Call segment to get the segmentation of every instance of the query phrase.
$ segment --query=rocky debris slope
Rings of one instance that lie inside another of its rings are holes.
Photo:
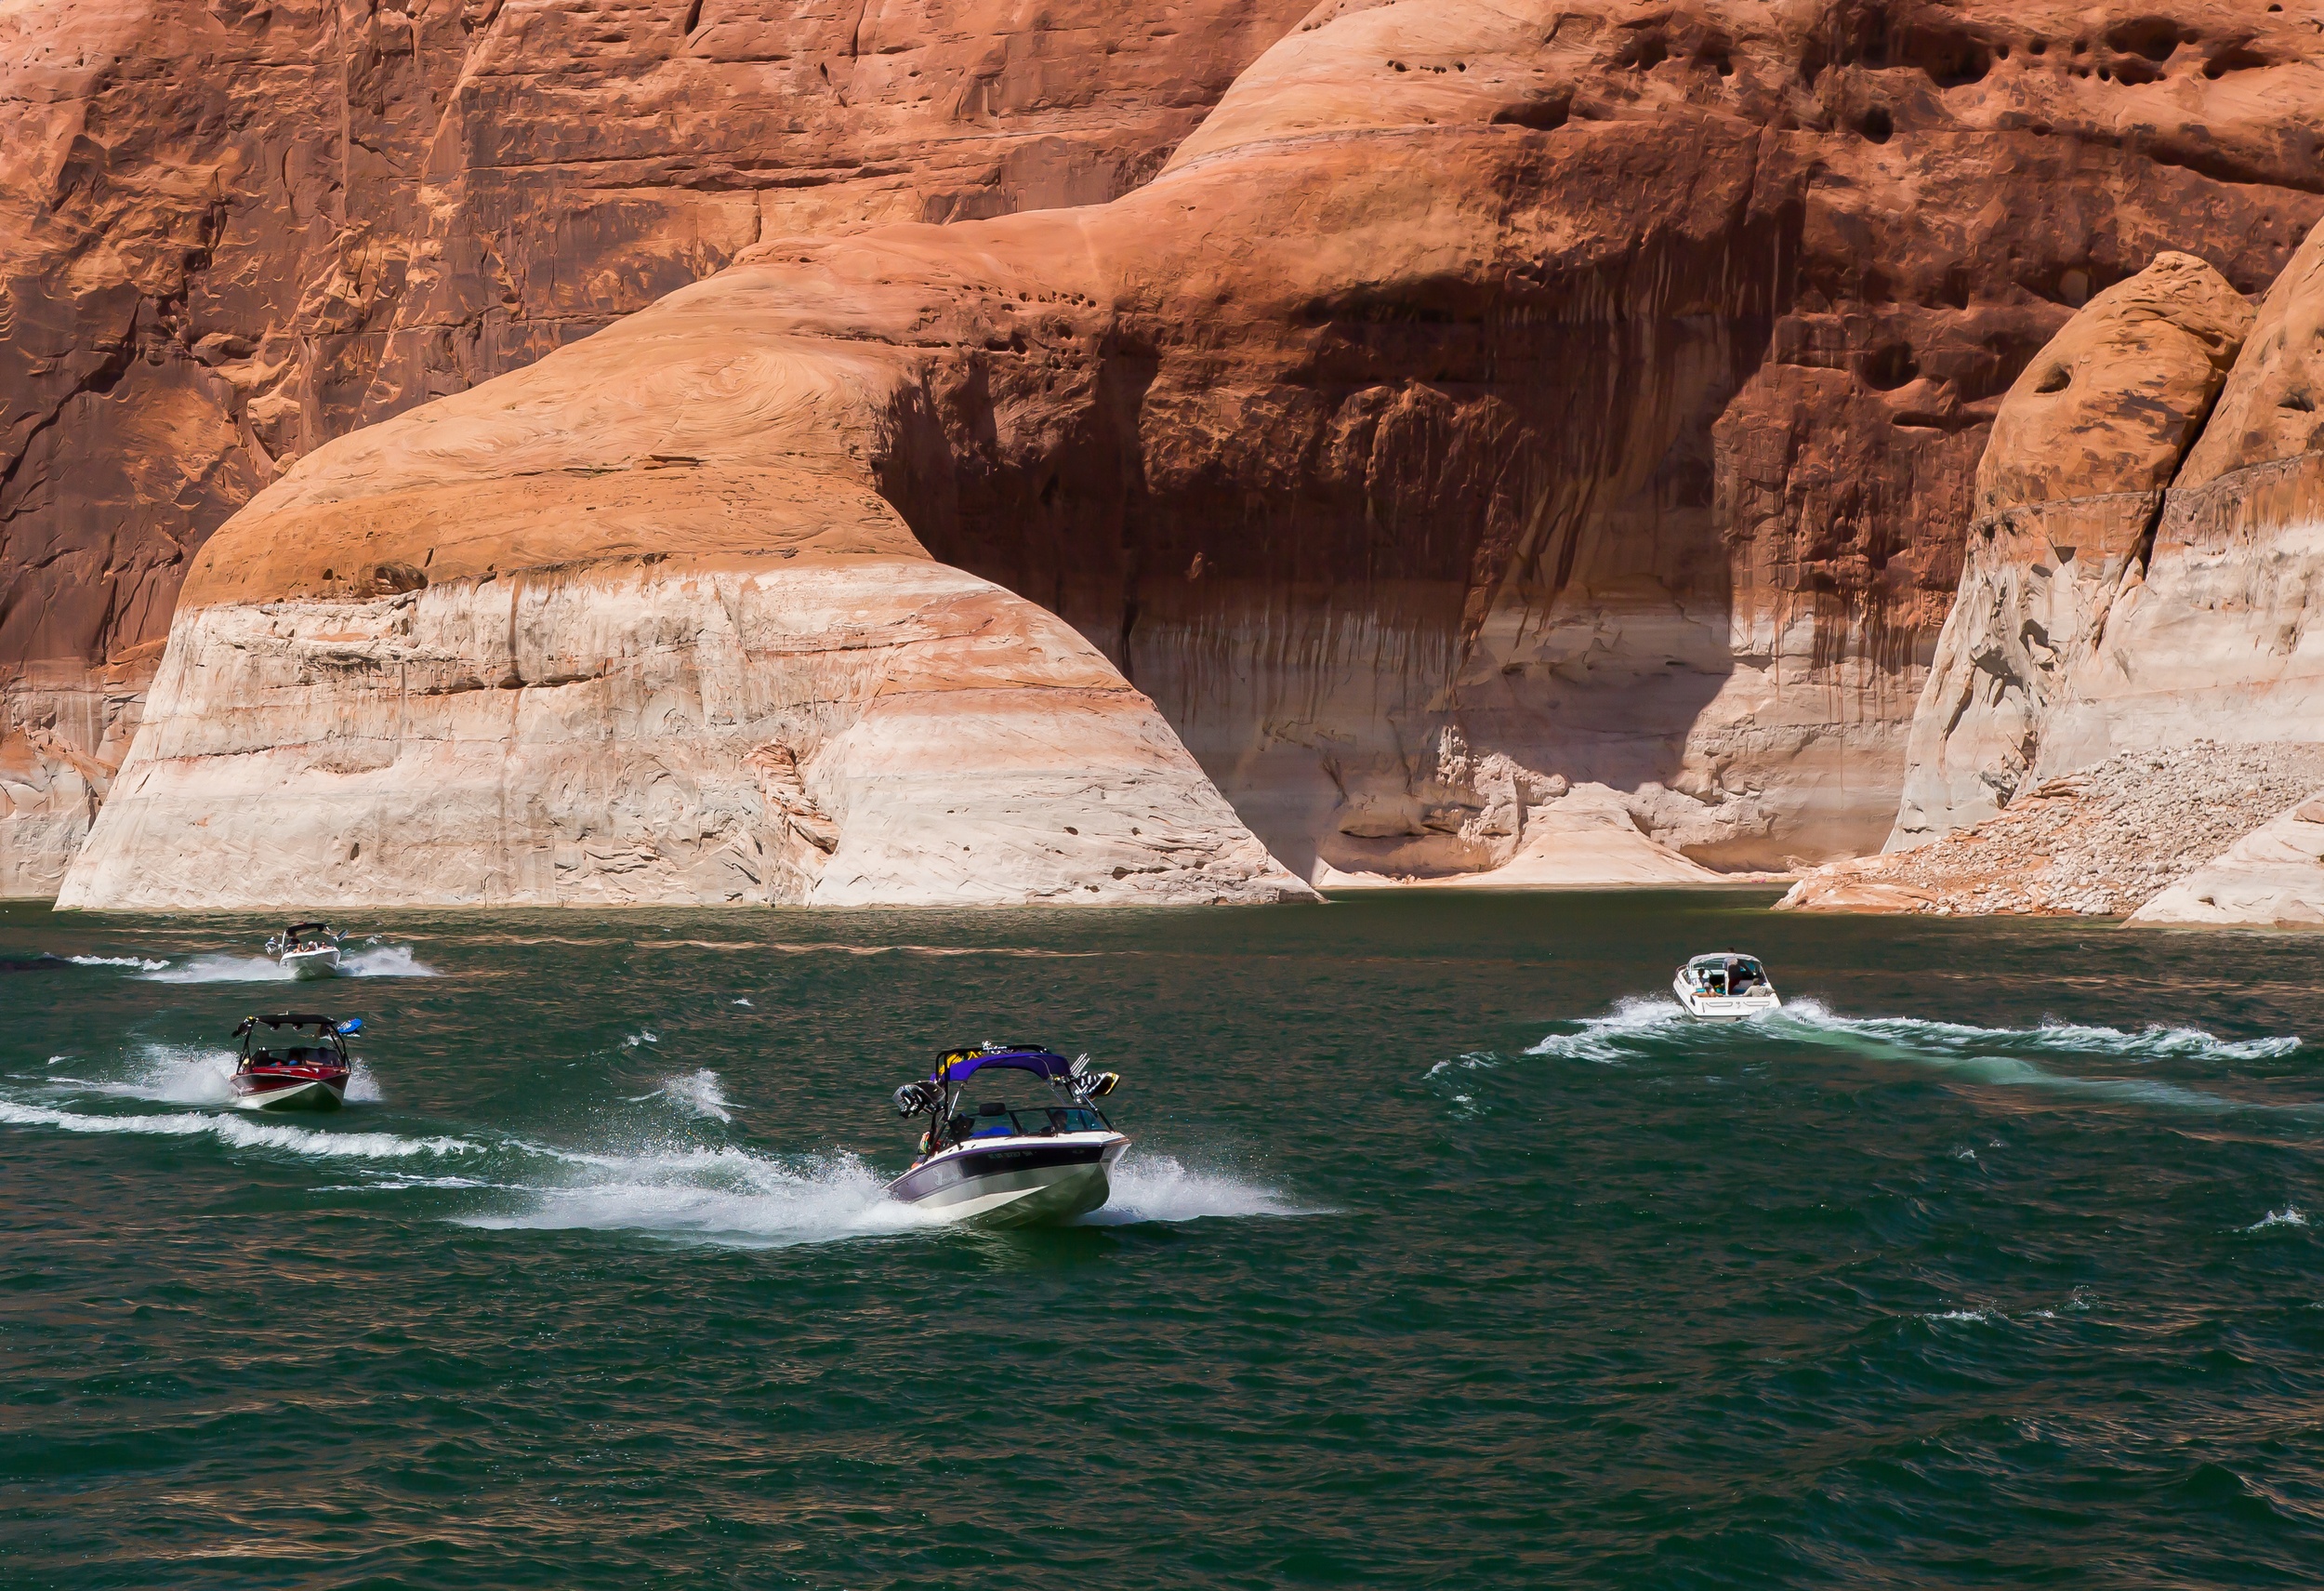
[[[802,351],[787,319],[732,281],[693,289],[517,373],[324,446],[260,496],[197,555],[137,741],[59,897],[73,907],[790,902],[820,905],[1170,904],[1308,898],[1236,818],[1147,700],[1063,621],[996,586],[928,559],[849,444],[899,405],[912,361],[890,350]]]
[[[1159,17],[1090,4],[1007,8],[962,0],[829,7],[746,0],[611,6],[597,0],[406,0],[354,7],[311,0],[0,5],[0,892],[52,894],[123,751],[191,558],[205,537],[292,461],[335,436],[522,365],[649,305],[767,238],[1103,201],[1149,178],[1244,66],[1299,19],[1309,0],[1190,0]]]
[[[2022,790],[1999,814],[1912,848],[1817,871],[1800,881],[1778,905],[1785,908],[1896,911],[1937,915],[2091,915],[2162,921],[2144,908],[2174,899],[2232,844],[2324,783],[2324,745],[2237,745],[2200,740],[2162,751],[2120,753],[2084,769]]]
[[[2324,794],[2305,801],[2237,841],[2223,855],[2190,873],[2140,907],[2130,920],[2133,924],[2159,926],[2226,926],[2324,929]]]
[[[1154,180],[1099,206],[818,237],[767,234],[696,291],[775,335],[799,383],[845,386],[876,365],[834,443],[933,554],[1061,613],[1155,700],[1249,824],[1297,868],[1373,864],[1415,838],[1355,832],[1382,802],[1491,805],[1484,788],[1433,790],[1445,731],[1537,776],[1689,801],[1677,849],[1722,868],[1847,853],[1876,843],[1894,817],[1908,721],[1957,577],[1975,462],[2003,391],[2078,306],[2172,247],[2199,254],[2239,293],[2263,287],[2324,207],[2312,162],[2324,86],[2305,19],[2195,0],[2116,21],[2060,4],[1704,0],[1643,11],[1627,4],[1395,0],[1317,7],[1248,69]],[[483,537],[527,536],[549,558],[555,537],[488,516]],[[683,517],[651,507],[638,546],[685,529]]]

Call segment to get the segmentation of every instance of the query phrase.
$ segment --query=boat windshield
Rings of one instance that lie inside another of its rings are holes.
[[[289,1043],[278,1040],[270,1047],[252,1049],[248,1058],[252,1065],[338,1067],[345,1064],[345,1057],[336,1049],[324,1044],[308,1043]]]
[[[1771,983],[1762,965],[1753,958],[1739,956],[1709,956],[1697,958],[1688,963],[1686,970],[1697,987],[1715,993],[1743,993],[1754,988],[1772,988]]]
[[[1064,1133],[1106,1131],[1108,1126],[1097,1110],[1085,1107],[1061,1105],[1012,1107],[1001,1102],[987,1102],[975,1107],[965,1107],[953,1117],[947,1141],[957,1142],[978,1138],[1015,1135],[1044,1136]]]
[[[245,1041],[244,1057],[248,1065],[290,1066],[346,1066],[346,1053],[335,1034],[310,1028],[302,1029],[286,1025],[276,1028],[260,1025],[254,1027]]]

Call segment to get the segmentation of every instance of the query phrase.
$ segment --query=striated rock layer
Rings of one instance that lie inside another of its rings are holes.
[[[1908,719],[1956,581],[1975,465],[2001,394],[2077,306],[2173,247],[2199,253],[2239,293],[2264,286],[2321,211],[2312,160],[2324,86],[2304,20],[2192,0],[2116,22],[2062,5],[1699,2],[1667,7],[1405,0],[1320,7],[1248,68],[1152,181],[1085,208],[761,242],[682,298],[785,339],[786,382],[862,384],[863,402],[830,413],[834,444],[931,552],[1061,613],[1154,699],[1255,830],[1297,868],[1455,875],[1510,863],[1488,769],[1609,789],[1653,844],[1725,868],[1873,846],[1894,820]],[[654,377],[655,355],[640,341],[614,385]],[[687,522],[655,508],[647,550]],[[253,536],[236,558],[276,557]]]
[[[788,560],[599,559],[580,569],[466,577],[367,602],[288,601],[192,606],[180,617],[138,744],[59,904],[107,907],[755,902],[824,905],[1223,903],[1305,896],[1249,835],[1144,700],[1062,622],[976,578],[922,558],[817,553]]]
[[[908,365],[890,355],[808,360],[739,291],[693,289],[524,371],[326,446],[257,499],[197,556],[137,742],[59,896],[65,907],[172,907],[364,903],[793,902],[829,905],[1271,901],[1310,895],[1252,838],[1142,696],[1063,622],[985,581],[931,562],[879,496],[845,439],[878,430]]]

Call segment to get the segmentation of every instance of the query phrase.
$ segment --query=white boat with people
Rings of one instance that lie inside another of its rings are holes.
[[[1753,957],[1731,950],[1696,956],[1678,969],[1671,988],[1688,1014],[1703,1020],[1734,1022],[1778,1010],[1782,1003],[1762,962]]]
[[[323,921],[292,922],[267,942],[265,950],[295,976],[303,979],[333,976],[340,970],[343,935]]]
[[[1110,1170],[1129,1143],[1091,1102],[1111,1093],[1119,1081],[1116,1073],[1089,1070],[1086,1056],[1071,1062],[1037,1044],[984,1045],[945,1052],[928,1079],[901,1085],[892,1096],[900,1115],[931,1117],[912,1167],[888,1186],[889,1195],[947,1220],[990,1227],[1062,1224],[1100,1208],[1110,1195]],[[973,1081],[983,1097],[971,1106],[963,1097]]]

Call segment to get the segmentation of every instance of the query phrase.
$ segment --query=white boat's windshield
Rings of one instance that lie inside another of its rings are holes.
[[[1711,992],[1741,994],[1755,989],[1771,989],[1772,984],[1762,965],[1755,959],[1744,957],[1710,956],[1697,958],[1689,962],[1685,970],[1693,984]]]
[[[1004,1102],[990,1101],[972,1107],[964,1103],[952,1120],[948,1141],[1014,1135],[1042,1136],[1063,1133],[1105,1131],[1106,1124],[1097,1111],[1086,1107],[1057,1105],[1010,1106]]]

